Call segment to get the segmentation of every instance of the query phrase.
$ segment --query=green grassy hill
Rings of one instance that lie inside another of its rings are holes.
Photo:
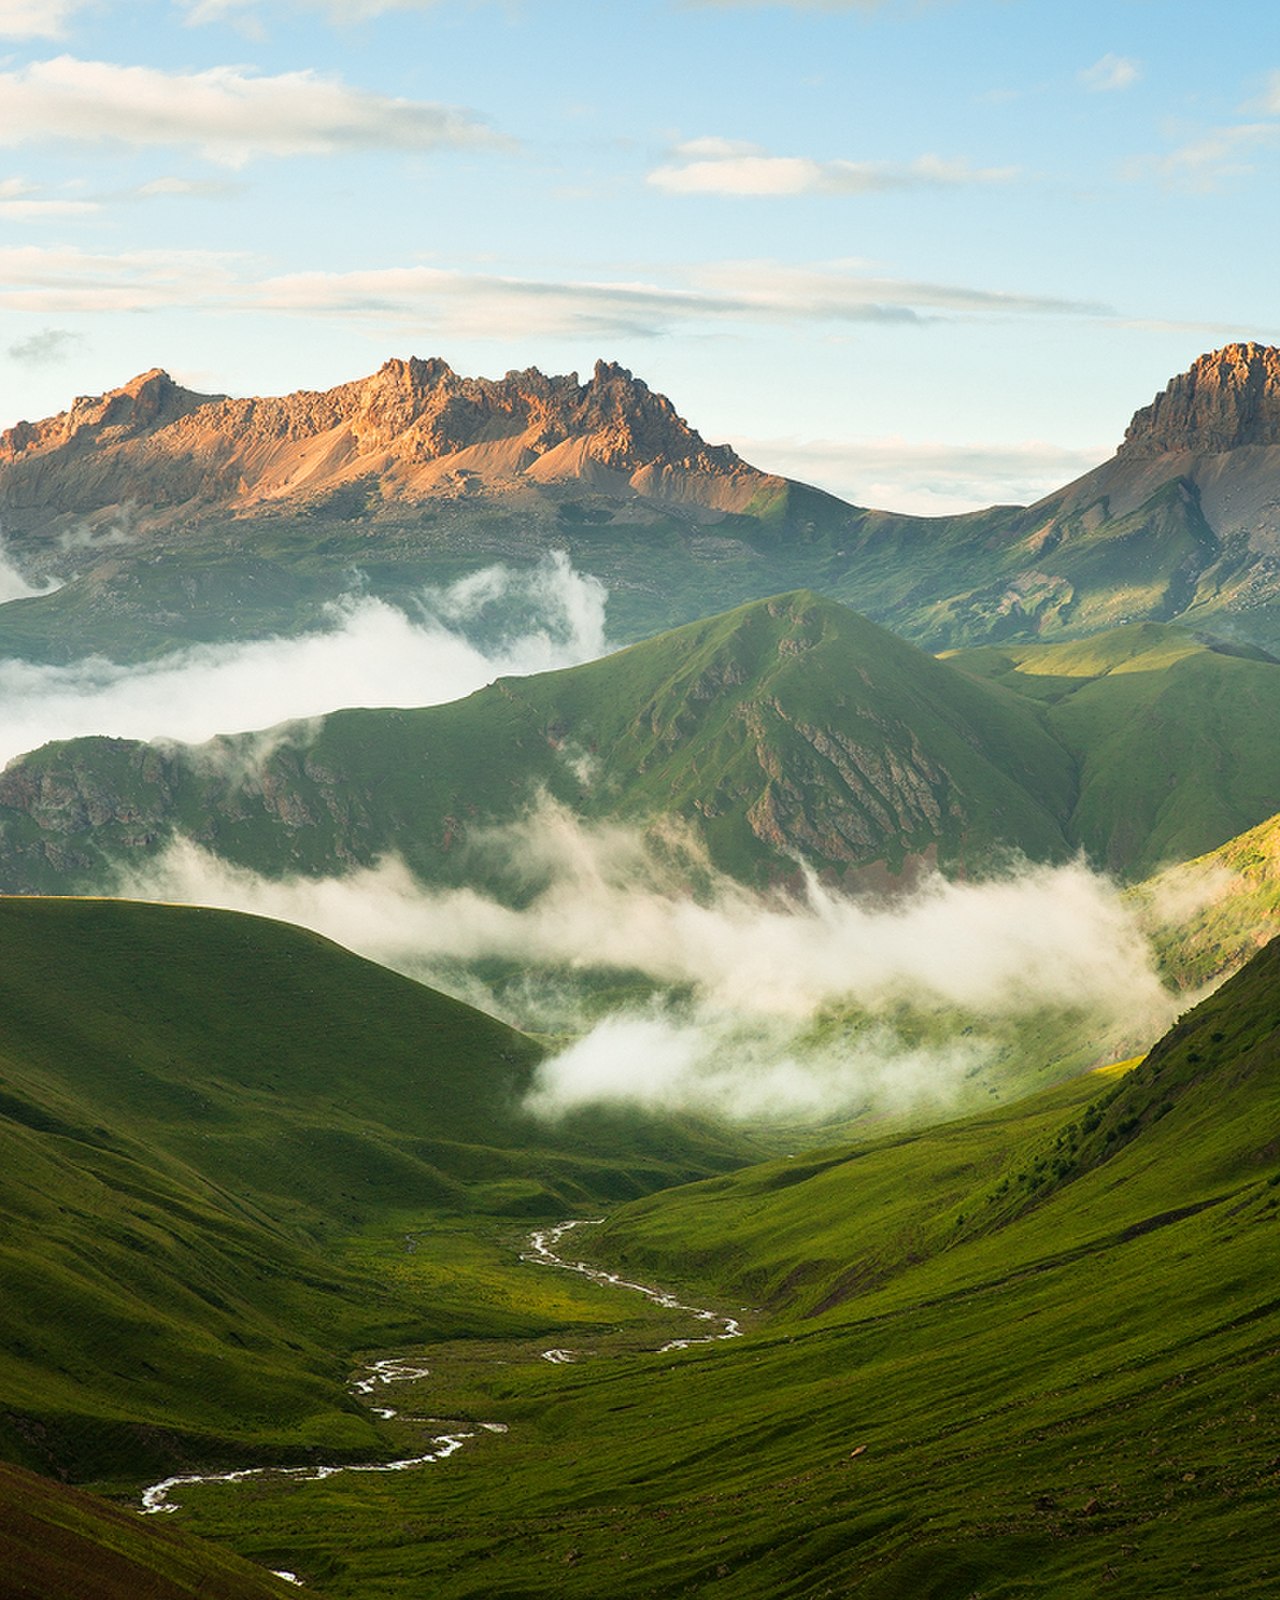
[[[247,1562],[156,1521],[142,1522],[133,1510],[108,1505],[97,1498],[15,1467],[0,1463],[0,1600],[189,1600],[216,1595],[218,1600],[280,1600],[286,1589],[280,1580]]]
[[[424,1288],[375,1281],[343,1245],[365,1231],[394,1229],[396,1217],[525,1217],[622,1197],[739,1159],[740,1146],[693,1126],[597,1116],[547,1132],[521,1115],[517,1102],[540,1052],[534,1042],[459,1004],[292,927],[226,913],[111,901],[0,900],[0,1205],[8,1223],[0,1247],[6,1306],[0,1325],[0,1451],[11,1460],[85,1477],[169,1469],[196,1460],[377,1453],[379,1432],[344,1388],[353,1350],[435,1334],[529,1326],[529,1317],[488,1305],[464,1262]]]
[[[1280,930],[1280,816],[1274,816],[1212,851],[1157,875],[1134,891],[1166,971],[1184,988],[1215,981],[1236,968]]]
[[[1129,876],[1142,876],[1170,863],[1197,856],[1270,816],[1280,785],[1280,665],[1260,652],[1201,643],[1182,630],[1152,623],[1134,623],[1073,643],[992,646],[948,657],[962,671],[1013,690],[1043,708],[1044,725],[1074,757],[1079,783],[1068,831],[1100,864]]]
[[[750,883],[794,877],[797,857],[856,882],[867,865],[893,873],[936,858],[946,869],[981,870],[1006,846],[1039,860],[1061,859],[1082,846],[1096,862],[1133,878],[1212,848],[1272,813],[1280,781],[1280,666],[1257,652],[1228,652],[1156,624],[1135,624],[1075,644],[989,647],[937,661],[834,603],[801,592],[709,619],[576,669],[498,682],[461,702],[418,710],[346,710],[312,723],[186,747],[97,738],[52,745],[12,763],[0,778],[0,884],[17,892],[98,891],[113,884],[112,864],[139,865],[177,834],[268,875],[331,875],[396,851],[426,883],[471,885],[515,897],[531,887],[504,881],[497,859],[467,846],[486,825],[513,821],[544,791],[582,817],[638,822],[680,817],[704,840],[717,866]]]
[[[253,1499],[211,1487],[190,1499],[191,1525],[246,1549],[292,1548],[324,1594],[375,1600],[423,1588],[448,1600],[525,1595],[798,1597],[871,1595],[883,1600],[1095,1596],[1099,1593],[1262,1597],[1275,1591],[1276,1347],[1280,1326],[1273,1281],[1279,1209],[1280,945],[1273,946],[1177,1027],[1140,1067],[1083,1079],[989,1117],[759,1168],[630,1204],[574,1246],[609,1264],[767,1312],[742,1341],[639,1358],[590,1346],[575,1366],[457,1356],[440,1371],[438,1402],[507,1422],[511,1431],[488,1458],[461,1456],[452,1472]]]
[[[395,850],[428,882],[471,882],[478,865],[461,846],[478,824],[515,818],[542,788],[585,816],[640,820],[676,815],[695,823],[719,865],[747,879],[794,874],[796,853],[837,870],[879,860],[898,870],[908,856],[940,854],[947,862],[978,861],[995,845],[1012,844],[1043,860],[1069,852],[1063,830],[1073,797],[1072,762],[1032,709],[1001,686],[977,683],[833,603],[802,593],[743,608],[575,669],[496,683],[461,702],[413,711],[348,711],[279,734],[264,760],[259,739],[226,739],[195,750],[99,739],[52,745],[10,766],[0,781],[4,884],[33,891],[101,884],[107,860],[138,861],[178,830],[234,860],[272,874],[332,872]]]

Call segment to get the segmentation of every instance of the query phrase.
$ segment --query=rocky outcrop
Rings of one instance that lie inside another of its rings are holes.
[[[38,423],[22,422],[0,434],[0,465],[68,449],[81,451],[121,444],[165,428],[195,410],[217,402],[221,397],[200,394],[178,385],[158,367],[134,378],[122,387],[99,396],[79,396],[68,411]]]
[[[1188,371],[1174,378],[1153,402],[1135,414],[1117,454],[1119,458],[1148,458],[1181,451],[1197,455],[1218,454],[1243,446],[1280,444],[1280,349],[1252,343],[1234,343],[1198,358]]]
[[[493,380],[461,377],[442,360],[394,359],[370,377],[323,392],[304,391],[277,398],[232,399],[194,394],[157,369],[104,396],[78,399],[69,412],[36,424],[23,422],[0,437],[0,505],[85,513],[128,500],[152,508],[203,506],[244,513],[268,502],[313,501],[359,484],[374,512],[389,502],[419,502],[583,483],[616,495],[680,501],[724,511],[743,509],[767,484],[782,485],[747,465],[727,446],[710,446],[678,415],[672,403],[617,364],[599,362],[586,384],[574,374],[550,377],[533,368]]]

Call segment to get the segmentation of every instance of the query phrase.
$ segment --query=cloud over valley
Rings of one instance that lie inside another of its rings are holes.
[[[90,734],[199,742],[223,733],[316,716],[345,705],[418,706],[461,698],[498,676],[547,670],[592,659],[605,651],[605,590],[596,580],[578,573],[561,556],[521,571],[492,566],[447,588],[421,591],[413,614],[372,596],[355,594],[331,607],[331,626],[299,635],[191,648],[130,667],[92,656],[66,665],[43,665],[15,659],[0,660],[0,760],[6,761],[47,741]],[[520,612],[524,623],[486,646],[471,642],[474,626],[491,606]],[[0,599],[11,600],[39,593],[0,554]]]
[[[801,892],[755,892],[714,871],[691,834],[668,826],[649,834],[614,824],[589,824],[545,800],[514,825],[476,838],[478,877],[519,877],[523,890],[515,905],[473,888],[427,889],[395,858],[339,878],[270,880],[222,861],[188,841],[177,841],[154,866],[128,872],[119,884],[125,894],[225,906],[299,923],[412,975],[443,984],[527,1027],[580,1035],[542,1067],[530,1104],[545,1116],[601,1101],[753,1119],[819,1120],[864,1109],[948,1104],[997,1055],[996,1036],[1045,1011],[1082,1017],[1101,1036],[1160,1030],[1173,1015],[1135,918],[1112,885],[1082,865],[1019,868],[999,879],[957,884],[935,876],[897,899],[853,899],[805,875]],[[514,986],[491,991],[476,974],[494,966],[522,975]]]

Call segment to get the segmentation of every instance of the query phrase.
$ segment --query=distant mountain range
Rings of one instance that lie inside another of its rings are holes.
[[[741,511],[784,485],[746,465],[726,446],[710,447],[676,414],[671,402],[616,365],[599,362],[587,383],[530,369],[493,381],[460,377],[443,360],[392,360],[372,376],[322,393],[300,392],[281,398],[232,399],[187,391],[158,368],[103,396],[78,398],[69,411],[37,424],[22,423],[0,436],[5,508],[35,527],[51,516],[98,515],[105,506],[137,505],[151,525],[217,512],[244,515],[275,504],[346,517],[361,513],[377,516],[398,506],[520,496],[536,514],[542,490],[578,484],[614,497],[671,501],[716,512]]]
[[[271,400],[196,395],[157,369],[43,422],[21,423],[0,437],[0,516],[11,556],[31,580],[59,578],[62,590],[0,609],[0,651],[45,659],[94,648],[126,660],[191,641],[295,630],[320,618],[325,600],[356,582],[393,600],[496,560],[525,564],[558,547],[611,588],[610,634],[622,643],[748,600],[806,585],[933,649],[1005,639],[1073,637],[1132,620],[1179,621],[1199,629],[1280,649],[1280,350],[1238,343],[1201,358],[1136,416],[1114,458],[1036,504],[929,520],[851,506],[833,496],[747,465],[727,446],[709,446],[665,399],[620,367],[600,362],[587,382],[525,370],[496,381],[461,378],[441,360],[391,360],[369,379]]]

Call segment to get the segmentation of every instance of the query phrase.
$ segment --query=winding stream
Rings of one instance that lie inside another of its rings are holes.
[[[188,1486],[211,1483],[236,1483],[268,1477],[316,1481],[342,1473],[387,1473],[411,1470],[446,1460],[480,1432],[507,1433],[506,1424],[487,1422],[434,1435],[426,1452],[380,1463],[346,1463],[289,1467],[254,1467],[218,1473],[173,1475],[143,1489],[140,1499],[140,1512],[147,1515],[176,1512],[181,1506],[174,1493]],[[604,1285],[641,1294],[663,1309],[686,1314],[704,1322],[721,1324],[720,1331],[694,1337],[672,1339],[659,1347],[659,1354],[741,1336],[737,1319],[687,1304],[669,1292],[560,1255],[556,1248],[573,1229],[598,1225],[601,1219],[569,1221],[533,1232],[521,1259],[531,1263],[571,1271]],[[395,1408],[372,1401],[382,1387],[423,1380],[431,1371],[410,1357],[390,1357],[365,1365],[349,1384],[350,1391],[366,1403],[373,1414],[387,1421],[400,1415]],[[543,1359],[555,1365],[577,1362],[578,1352],[558,1347],[542,1352]],[[302,1583],[292,1572],[277,1571],[275,1575],[292,1584]],[[428,1423],[436,1419],[403,1417],[402,1421]]]
[[[673,1339],[659,1347],[658,1354],[741,1336],[741,1327],[737,1319],[687,1304],[668,1291],[627,1279],[579,1260],[567,1260],[555,1251],[560,1241],[574,1229],[600,1225],[601,1219],[565,1221],[547,1230],[536,1230],[531,1236],[528,1249],[522,1255],[523,1260],[576,1272],[595,1282],[641,1294],[662,1308],[688,1314],[701,1321],[722,1324],[721,1331],[697,1337]],[[575,1352],[558,1348],[543,1352],[544,1359],[555,1364],[563,1364],[578,1359]]]

